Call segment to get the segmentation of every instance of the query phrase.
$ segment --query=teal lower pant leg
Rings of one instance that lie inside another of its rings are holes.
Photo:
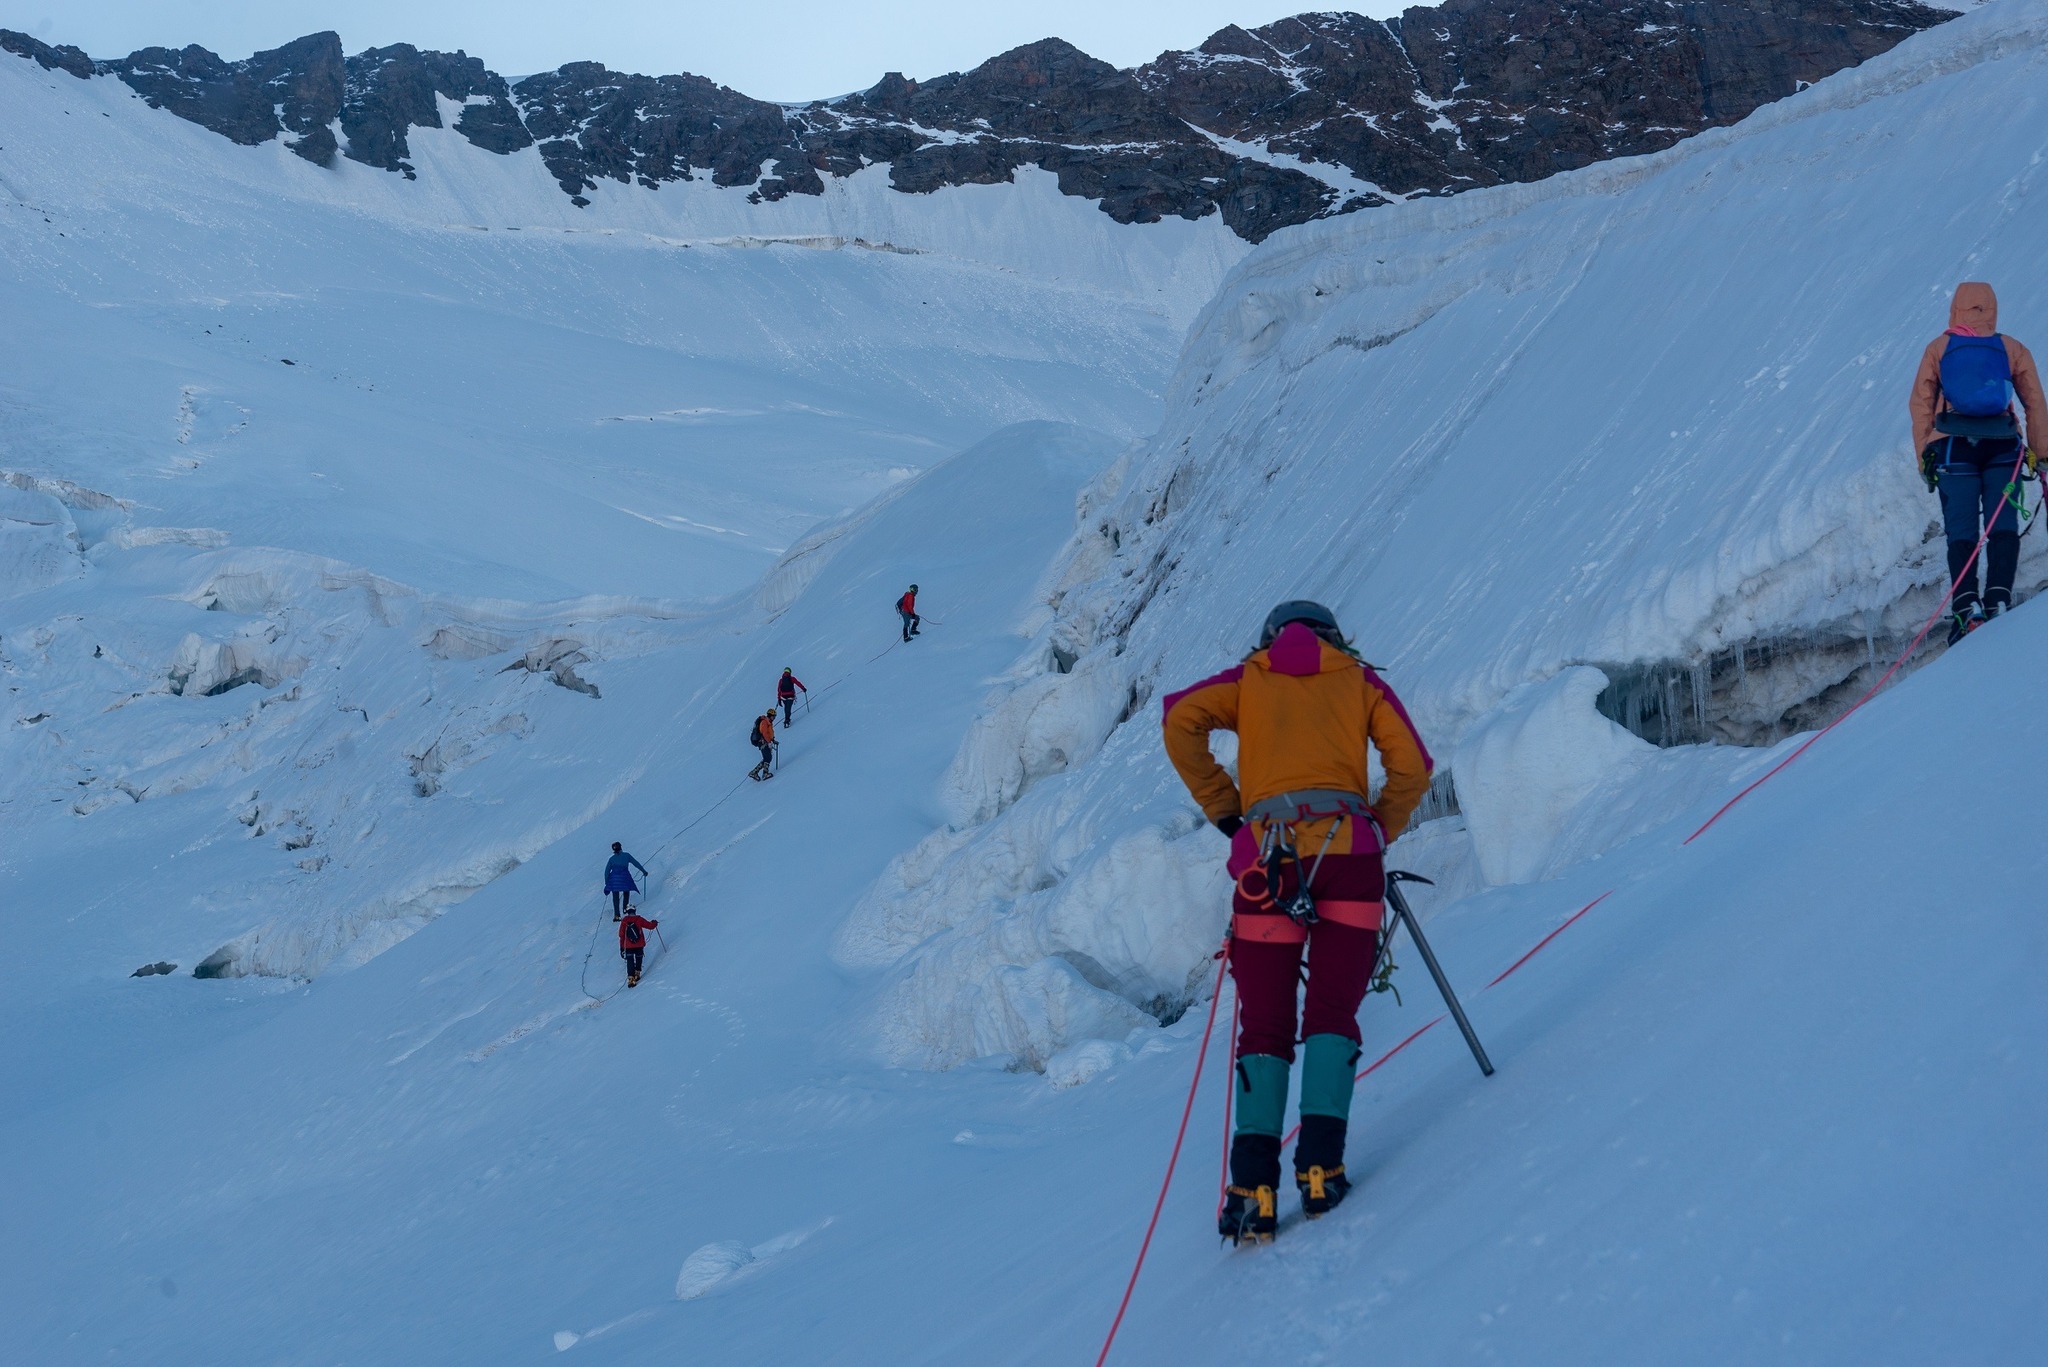
[[[1346,1036],[1331,1034],[1315,1034],[1304,1042],[1300,1111],[1304,1117],[1316,1115],[1347,1119],[1350,1111],[1355,1083],[1355,1071],[1360,1052],[1358,1044]]]
[[[1253,1134],[1270,1136],[1277,1140],[1282,1135],[1290,1068],[1288,1060],[1265,1054],[1246,1054],[1239,1057],[1234,1078],[1236,1117],[1235,1132],[1239,1135]]]

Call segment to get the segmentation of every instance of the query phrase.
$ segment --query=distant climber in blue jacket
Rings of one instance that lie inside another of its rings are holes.
[[[604,890],[611,895],[615,922],[620,919],[627,903],[629,894],[639,890],[630,870],[636,867],[643,876],[648,876],[648,870],[635,857],[623,851],[621,842],[613,842],[611,854],[606,864]]]

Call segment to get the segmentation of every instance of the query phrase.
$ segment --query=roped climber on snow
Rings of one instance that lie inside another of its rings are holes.
[[[625,961],[628,977],[626,986],[630,988],[636,986],[642,974],[643,958],[647,943],[645,931],[659,927],[659,920],[643,918],[634,907],[628,906],[619,924],[619,939],[621,956]]]
[[[793,708],[797,693],[800,689],[807,694],[809,689],[794,676],[791,668],[785,667],[777,683],[777,699],[783,710],[783,720],[785,727],[793,724]]]
[[[1908,401],[1921,474],[1930,491],[1939,491],[1952,590],[1949,644],[2009,607],[2017,568],[2023,479],[2034,473],[2034,449],[2048,431],[2048,404],[2032,354],[2018,340],[1998,334],[1997,298],[1990,284],[1969,281],[1958,286],[1951,302],[1949,327],[1924,350]],[[1991,519],[1984,552],[1983,595],[1979,597],[1977,568],[1971,563],[1984,519]],[[2025,473],[2014,476],[2025,451]],[[2025,421],[2014,411],[2015,396]]]
[[[750,732],[749,740],[760,752],[760,761],[749,773],[749,777],[761,781],[772,777],[775,765],[775,748],[774,709],[772,708],[756,719]]]
[[[920,634],[921,619],[916,610],[916,596],[919,590],[917,585],[913,583],[909,588],[897,601],[896,606],[902,625],[902,640],[907,642],[914,636]]]
[[[637,868],[643,876],[648,876],[648,870],[635,857],[624,851],[620,842],[613,842],[605,870],[604,889],[611,896],[614,919],[618,920],[626,906],[629,894],[640,891],[632,876],[631,869]]]
[[[1385,889],[1382,850],[1403,830],[1430,783],[1434,763],[1393,691],[1352,651],[1327,607],[1298,599],[1278,605],[1267,618],[1258,649],[1236,667],[1166,697],[1163,706],[1164,741],[1169,758],[1208,819],[1232,839],[1227,869],[1236,881],[1228,954],[1242,1018],[1234,1077],[1236,1120],[1220,1232],[1235,1241],[1271,1239],[1275,1230],[1283,1119],[1297,1035],[1296,997],[1300,964],[1307,954],[1307,986],[1299,1026],[1304,1051],[1295,1178],[1305,1213],[1314,1219],[1336,1205],[1350,1188],[1342,1162],[1361,1036],[1356,1018],[1378,956]],[[1233,730],[1240,740],[1236,784],[1209,751],[1210,733]],[[1387,778],[1376,800],[1368,800],[1368,748],[1378,750]]]

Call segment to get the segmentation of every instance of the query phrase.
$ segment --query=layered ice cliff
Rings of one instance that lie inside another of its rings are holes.
[[[1450,814],[1396,849],[1464,886],[1540,876],[1561,857],[1588,858],[1630,826],[1584,804],[1670,810],[1676,765],[1705,785],[1747,765],[1759,751],[1695,745],[1652,763],[1595,708],[1658,744],[1711,739],[1761,747],[1836,715],[1908,641],[1946,581],[1936,508],[1917,480],[1904,405],[1913,366],[1962,278],[1996,281],[2014,336],[2048,335],[2048,276],[2035,231],[2048,189],[2040,136],[2048,46],[2038,5],[1990,7],[1750,118],[1660,153],[1563,176],[1286,231],[1244,261],[1200,318],[1182,357],[1161,429],[1084,496],[1076,536],[1046,584],[1031,651],[996,690],[955,766],[947,822],[873,889],[843,937],[848,962],[890,964],[877,1025],[892,1057],[945,1064],[997,1051],[1040,1063],[1073,1039],[1047,1020],[1124,1022],[1119,1005],[1169,1019],[1190,1000],[1224,921],[1221,841],[1204,832],[1159,749],[1153,699],[1240,657],[1272,602],[1306,596],[1329,603],[1450,762],[1428,811]],[[2048,577],[2039,539],[2023,542],[2022,598]],[[1037,995],[982,990],[989,974]]]

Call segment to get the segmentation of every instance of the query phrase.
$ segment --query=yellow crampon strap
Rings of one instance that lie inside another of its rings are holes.
[[[1310,1199],[1321,1201],[1326,1198],[1326,1182],[1345,1173],[1342,1164],[1326,1169],[1320,1165],[1311,1166],[1305,1174],[1297,1174],[1298,1179],[1306,1181],[1306,1193]]]
[[[1271,1218],[1275,1216],[1277,1209],[1277,1195],[1274,1187],[1261,1185],[1253,1189],[1232,1185],[1226,1188],[1228,1194],[1240,1196],[1256,1201],[1259,1213],[1262,1217]]]

